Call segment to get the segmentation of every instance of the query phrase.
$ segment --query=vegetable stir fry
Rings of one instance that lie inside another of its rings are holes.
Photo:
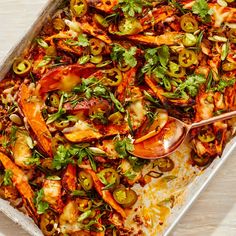
[[[59,235],[133,235],[133,230],[125,228],[124,223],[130,213],[137,205],[141,197],[134,186],[144,187],[155,179],[162,178],[162,184],[174,181],[177,177],[168,173],[177,173],[175,168],[180,168],[173,157],[161,158],[155,161],[144,160],[134,156],[133,151],[143,142],[154,136],[161,139],[165,129],[170,123],[169,116],[176,117],[188,123],[195,122],[236,109],[236,2],[231,0],[212,1],[200,0],[193,1],[175,0],[161,1],[139,0],[65,0],[63,5],[45,25],[26,53],[15,60],[10,71],[0,83],[1,97],[1,113],[0,130],[1,134],[0,159],[1,182],[0,189],[0,196],[29,215],[35,222],[46,236]],[[221,154],[226,143],[234,134],[234,120],[228,120],[192,130],[190,134],[191,156],[187,164],[200,168],[205,167]],[[136,216],[133,220],[142,226],[140,219]],[[164,214],[167,210],[158,205],[158,209]],[[142,230],[134,235],[143,235]],[[173,202],[173,198],[169,198],[168,202]],[[149,146],[141,151],[148,150]]]

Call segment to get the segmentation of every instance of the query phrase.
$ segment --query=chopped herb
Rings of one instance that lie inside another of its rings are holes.
[[[79,44],[77,45],[80,46],[84,47],[89,46],[89,41],[86,34],[80,34],[78,37]]]
[[[129,163],[131,164],[132,168],[135,172],[138,172],[142,170],[144,166],[145,165],[149,163],[149,160],[143,159],[137,157],[131,156],[129,156],[128,159]]]
[[[35,39],[36,41],[42,48],[47,49],[49,46],[44,40],[40,38],[37,38]]]
[[[52,163],[54,169],[59,170],[64,167],[68,165],[69,163],[73,163],[72,155],[71,154],[68,148],[65,148],[63,145],[59,145],[58,147]]]
[[[72,196],[76,196],[85,197],[87,196],[86,192],[83,190],[74,190],[71,194]]]
[[[58,110],[56,113],[49,115],[49,116],[47,120],[46,124],[48,124],[52,123],[57,120],[64,114],[66,113],[65,109],[63,109],[63,104],[65,96],[63,93],[61,96],[59,105]]]
[[[43,67],[47,65],[51,62],[52,58],[53,57],[45,56],[44,55],[43,60],[40,61],[37,66],[38,68]]]
[[[49,204],[47,202],[43,201],[44,194],[44,190],[43,189],[39,190],[39,191],[35,193],[34,203],[37,209],[37,213],[40,214],[46,213],[44,212],[49,208]]]
[[[207,82],[206,90],[207,92],[211,89],[211,85],[213,80],[213,73],[211,69],[208,75]]]
[[[229,50],[229,43],[227,42],[225,43],[224,43],[222,47],[221,59],[223,62],[226,58],[228,54]]]
[[[12,170],[5,170],[5,172],[3,180],[3,185],[5,186],[12,185],[12,179],[11,178],[13,177],[13,173]]]
[[[188,11],[185,9],[184,9],[182,4],[178,2],[177,2],[174,0],[168,0],[168,2],[181,12],[183,14],[184,14]]]
[[[204,22],[210,22],[211,19],[210,16],[212,14],[212,10],[210,9],[206,0],[196,0],[192,7],[192,11],[194,14],[198,14]]]
[[[132,143],[131,139],[130,139],[127,137],[123,139],[118,139],[115,143],[115,149],[116,151],[120,156],[122,158],[129,156],[129,152],[132,152],[134,149],[133,143]]]
[[[131,170],[127,170],[124,174],[125,178],[126,176],[128,180],[134,180],[136,177],[138,175]]]
[[[119,100],[116,99],[113,93],[110,92],[109,94],[112,101],[115,105],[118,110],[123,113],[124,111],[125,113],[125,110],[121,103],[120,104]]]
[[[217,91],[222,92],[226,89],[224,88],[234,85],[235,81],[235,79],[227,80],[223,80],[221,79],[217,85],[217,86],[212,89],[213,91]]]
[[[141,13],[144,6],[151,6],[151,3],[147,2],[149,1],[141,0],[119,0],[119,4],[115,7],[115,9],[120,8],[126,16],[129,16],[134,17],[136,13],[140,14]]]
[[[135,67],[137,65],[137,61],[135,57],[137,49],[136,47],[130,47],[127,51],[127,49],[118,44],[114,44],[112,48],[111,57],[111,58],[113,61],[117,61],[120,65],[121,67],[123,62],[127,63],[125,64],[131,67]]]
[[[145,90],[144,89],[144,94],[146,99],[151,102],[158,106],[160,106],[160,104],[159,100],[153,97]]]
[[[108,122],[108,120],[105,116],[103,112],[98,112],[92,115],[90,115],[90,119],[94,121],[94,120],[97,121],[102,124],[107,124]]]

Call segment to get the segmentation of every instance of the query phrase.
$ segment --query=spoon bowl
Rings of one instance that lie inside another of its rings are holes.
[[[146,159],[154,159],[161,158],[167,156],[173,152],[182,144],[189,132],[192,128],[196,128],[213,123],[219,121],[231,118],[236,116],[236,110],[231,112],[225,113],[221,115],[213,117],[209,119],[203,120],[202,121],[190,124],[187,124],[173,117],[169,117],[167,124],[162,129],[158,134],[139,143],[134,143],[134,151],[132,151],[132,154],[138,157]]]

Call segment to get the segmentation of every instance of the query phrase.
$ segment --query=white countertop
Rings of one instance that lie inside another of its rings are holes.
[[[172,235],[173,236],[236,236],[236,158],[236,151],[235,151],[219,173],[215,177],[208,187],[198,200],[194,204],[178,225]],[[34,21],[37,14],[40,10],[46,0],[0,0],[0,61],[23,34],[30,25],[30,22]],[[26,232],[3,215],[0,212],[0,236],[15,236],[16,234],[19,236],[29,236]]]

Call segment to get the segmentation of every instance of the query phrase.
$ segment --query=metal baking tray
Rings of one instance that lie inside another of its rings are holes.
[[[236,137],[227,144],[224,150],[223,154],[221,158],[216,158],[210,166],[206,169],[199,175],[195,177],[193,181],[187,186],[185,190],[183,203],[178,205],[173,208],[166,227],[162,233],[163,236],[169,235],[181,218],[191,206],[210,181],[214,176],[218,170],[222,167],[224,163],[229,157],[233,150],[236,146]],[[10,52],[6,55],[5,59],[0,62],[0,79],[3,79],[8,71],[9,71],[15,58],[25,54],[35,36],[39,33],[42,27],[47,20],[52,17],[55,12],[64,0],[49,0],[47,4],[46,4],[36,20],[25,35]],[[43,235],[39,229],[30,218],[11,206],[7,201],[0,199],[0,211],[4,213],[8,217],[18,224],[24,229],[32,236],[41,236]],[[154,235],[146,235],[149,236],[156,236]]]

